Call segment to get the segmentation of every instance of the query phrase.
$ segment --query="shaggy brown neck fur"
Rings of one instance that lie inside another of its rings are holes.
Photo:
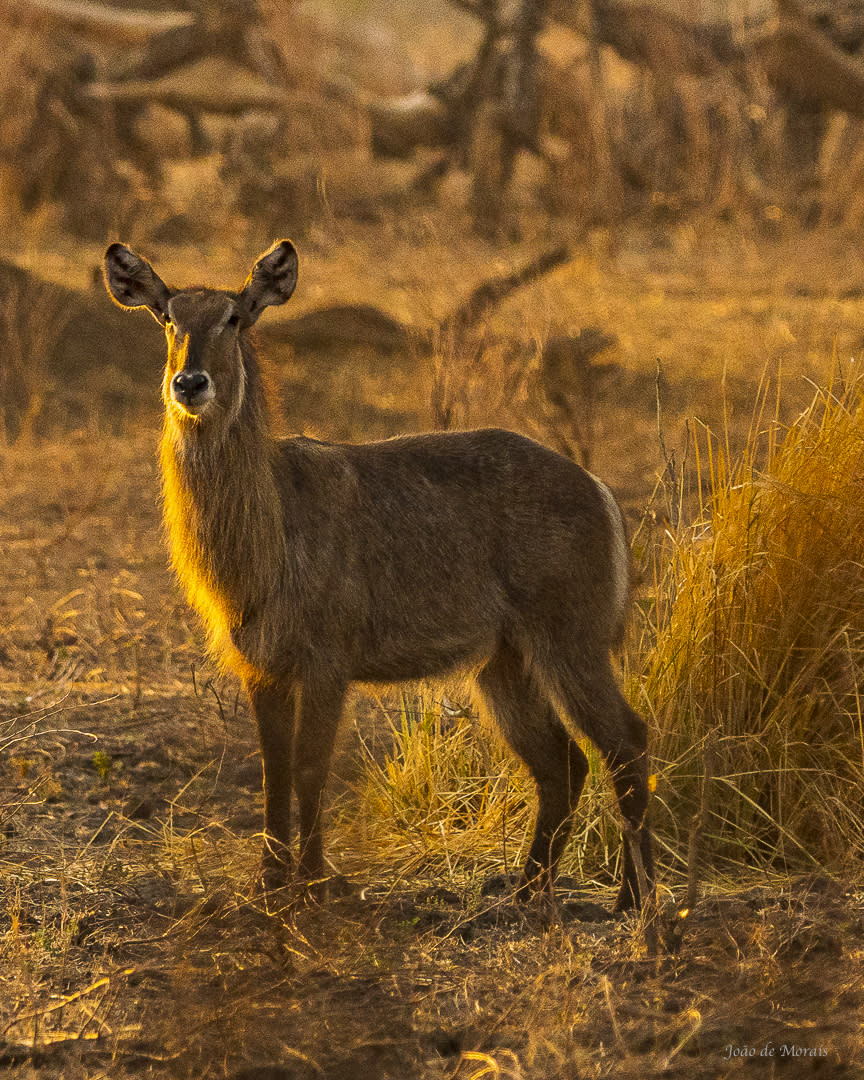
[[[246,372],[245,393],[236,418],[223,427],[213,415],[200,422],[178,416],[174,409],[167,408],[161,447],[165,520],[168,528],[174,568],[209,629],[212,649],[227,663],[247,675],[246,664],[260,672],[268,669],[274,640],[265,624],[266,612],[274,610],[273,594],[286,586],[288,569],[282,503],[273,473],[274,446],[259,366],[251,343],[245,334],[240,338],[240,356]]]

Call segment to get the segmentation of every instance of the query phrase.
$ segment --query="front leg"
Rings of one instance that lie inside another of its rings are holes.
[[[284,884],[291,871],[290,840],[290,819],[292,780],[292,747],[294,735],[296,706],[296,688],[290,683],[255,683],[247,686],[250,702],[258,727],[263,770],[265,806],[263,872],[265,887],[277,887]]]
[[[309,881],[323,877],[323,850],[320,824],[323,796],[348,681],[330,671],[308,674],[302,681],[298,711],[298,724],[294,747],[296,763],[294,784],[297,796],[300,822],[300,851],[299,866],[300,874]]]

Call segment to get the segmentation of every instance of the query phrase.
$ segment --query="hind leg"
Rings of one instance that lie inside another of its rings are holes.
[[[626,739],[614,739],[601,748],[611,772],[620,810],[628,829],[624,842],[622,882],[615,907],[617,911],[639,908],[645,899],[642,895],[632,849],[633,844],[637,845],[649,891],[653,889],[654,877],[653,852],[647,814],[649,798],[648,785],[647,735],[645,722],[621,698],[622,727],[628,732]]]
[[[570,834],[572,820],[588,771],[588,762],[576,742],[571,738],[551,706],[529,680],[521,655],[505,644],[479,673],[478,684],[509,745],[527,765],[535,782],[538,800],[538,811],[534,834],[524,872],[524,887],[552,893],[556,867]]]
[[[635,844],[641,858],[649,890],[653,888],[654,874],[652,843],[647,818],[649,796],[648,775],[647,732],[645,722],[630,708],[617,685],[608,657],[592,661],[581,657],[578,671],[555,672],[564,707],[603,754],[611,775],[620,810],[625,823],[622,882],[614,910],[618,911],[640,906],[644,899],[641,895],[631,844]]]

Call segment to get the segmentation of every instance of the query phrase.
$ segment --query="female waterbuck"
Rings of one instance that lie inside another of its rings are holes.
[[[145,260],[117,242],[106,250],[106,285],[118,305],[147,308],[166,331],[167,361],[163,384],[165,419],[161,450],[165,511],[175,569],[209,631],[214,652],[244,681],[259,729],[265,781],[265,882],[279,881],[290,871],[289,818],[292,784],[299,803],[299,874],[312,880],[323,875],[320,817],[322,796],[344,697],[351,681],[407,681],[469,666],[506,739],[534,775],[539,802],[536,828],[524,873],[524,885],[549,890],[589,766],[575,739],[580,728],[599,747],[610,769],[627,830],[618,909],[640,904],[639,882],[652,879],[651,843],[645,818],[648,799],[645,723],[626,705],[613,676],[609,653],[621,637],[629,590],[628,555],[620,513],[607,487],[575,464],[525,437],[502,430],[426,434],[361,445],[331,444],[303,437],[275,438],[250,329],[265,307],[285,303],[296,287],[298,260],[292,243],[282,240],[259,258],[241,291],[168,288]]]

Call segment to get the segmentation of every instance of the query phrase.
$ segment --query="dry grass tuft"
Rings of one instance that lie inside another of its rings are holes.
[[[639,704],[653,715],[658,730],[653,743],[661,774],[657,818],[675,863],[682,864],[686,854],[675,823],[691,820],[705,830],[715,861],[750,866],[837,865],[864,852],[862,821],[864,738],[860,693],[864,653],[864,500],[864,409],[861,379],[821,391],[781,440],[777,423],[755,421],[744,457],[735,465],[709,432],[695,441],[710,487],[705,517],[671,541],[671,560],[647,600],[649,632],[656,636],[638,681]]]

